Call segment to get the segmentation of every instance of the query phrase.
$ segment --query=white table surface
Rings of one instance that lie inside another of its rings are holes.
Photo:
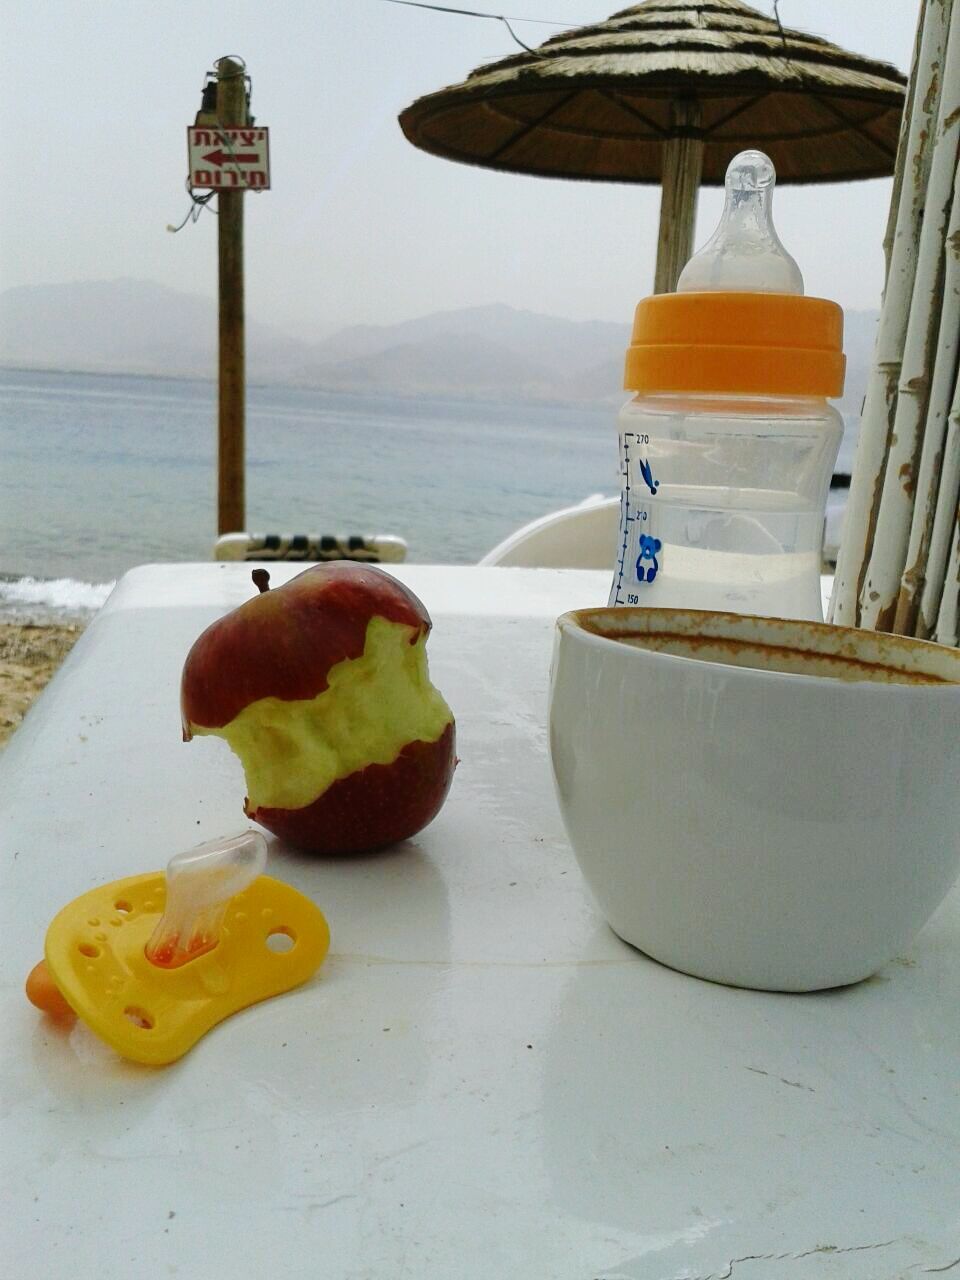
[[[923,1277],[960,1267],[960,900],[956,889],[908,953],[860,987],[811,996],[764,995],[710,985],[665,969],[619,942],[593,908],[562,830],[550,780],[545,713],[553,619],[566,608],[604,602],[606,573],[408,566],[395,569],[432,611],[431,673],[457,713],[460,765],[444,811],[422,835],[389,853],[328,861],[273,848],[271,872],[314,897],[332,923],[332,953],[310,985],[228,1019],[172,1068],[150,1069],[121,1061],[81,1025],[64,1033],[28,1006],[21,989],[55,911],[91,886],[164,865],[171,853],[242,826],[243,773],[222,741],[180,742],[178,680],[185,653],[202,627],[252,593],[249,564],[144,567],[125,577],[0,758],[2,1197],[1,1273],[17,1280],[289,1277],[334,1280],[635,1280]],[[299,567],[271,565],[275,585]]]

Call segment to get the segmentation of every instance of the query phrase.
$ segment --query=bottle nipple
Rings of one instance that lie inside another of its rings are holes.
[[[772,204],[776,175],[772,160],[759,150],[746,150],[735,156],[728,167],[725,180],[725,204],[719,225],[710,239],[688,262],[678,281],[677,292],[753,292],[802,295],[805,289],[798,265],[781,243],[772,221]]]

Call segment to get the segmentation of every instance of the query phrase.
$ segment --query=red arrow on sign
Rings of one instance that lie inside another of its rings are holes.
[[[205,161],[217,166],[232,163],[241,163],[254,164],[261,160],[259,153],[243,153],[229,154],[219,150],[203,155]]]

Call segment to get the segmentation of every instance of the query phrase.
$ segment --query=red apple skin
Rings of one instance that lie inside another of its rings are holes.
[[[376,615],[416,628],[410,644],[431,630],[431,619],[420,599],[395,579],[377,567],[346,561],[336,561],[311,567],[277,589],[262,592],[216,622],[200,635],[187,656],[182,676],[181,705],[184,741],[191,739],[191,724],[218,729],[230,723],[248,704],[269,696],[289,701],[313,698],[328,687],[327,674],[337,663],[363,655],[368,622]]]
[[[333,783],[315,802],[303,808],[288,810],[262,807],[252,810],[245,805],[246,815],[292,846],[308,852],[331,855],[372,851],[409,838],[426,826],[439,813],[451,784],[456,764],[454,723],[449,724],[437,742],[410,742],[390,765],[372,764]]]

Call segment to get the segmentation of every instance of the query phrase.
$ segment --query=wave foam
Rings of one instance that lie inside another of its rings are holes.
[[[0,581],[0,603],[12,606],[26,606],[41,607],[63,613],[85,613],[94,612],[102,606],[114,586],[115,582],[93,583],[66,578],[52,579],[39,579],[27,576],[19,579]]]

